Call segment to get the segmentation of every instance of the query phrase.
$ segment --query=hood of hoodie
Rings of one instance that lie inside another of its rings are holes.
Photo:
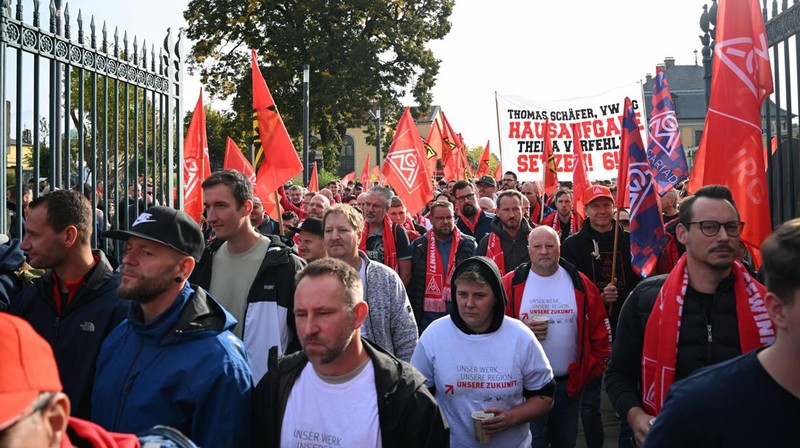
[[[491,227],[492,227],[492,231],[498,235],[503,239],[511,240],[526,239],[531,230],[528,220],[522,217],[520,223],[520,228],[515,237],[512,238],[509,234],[505,232],[502,223],[499,216],[495,215],[492,220]]]
[[[0,245],[0,267],[9,271],[16,271],[25,259],[24,253],[20,248],[20,239],[11,239],[6,243]]]
[[[492,321],[490,327],[485,333],[491,333],[497,331],[502,323],[504,318],[507,300],[505,291],[502,285],[502,277],[498,268],[494,261],[486,257],[480,256],[476,256],[465,260],[456,267],[453,273],[452,279],[454,280],[462,273],[466,271],[477,271],[489,284],[493,292],[495,299],[494,305],[492,311]],[[461,331],[467,334],[476,334],[467,325],[461,317],[459,313],[456,297],[457,288],[454,282],[451,288],[451,297],[452,305],[450,315],[453,322]]]

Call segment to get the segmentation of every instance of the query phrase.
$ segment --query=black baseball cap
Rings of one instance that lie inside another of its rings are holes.
[[[481,177],[476,181],[476,184],[483,183],[496,187],[497,186],[496,181],[492,176],[488,175],[485,175]]]
[[[314,217],[308,217],[301,223],[300,227],[288,226],[292,231],[299,234],[301,232],[305,231],[320,236],[324,236],[324,231],[322,225],[322,220],[318,218]]]
[[[136,219],[128,231],[120,230],[110,230],[102,233],[104,237],[115,239],[126,240],[131,237],[136,237],[162,244],[199,261],[204,251],[204,237],[198,224],[183,211],[163,206],[153,206],[141,213]]]

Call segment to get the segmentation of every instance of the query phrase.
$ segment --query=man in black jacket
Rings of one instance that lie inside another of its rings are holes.
[[[607,187],[594,184],[581,193],[585,207],[586,219],[580,231],[568,237],[562,244],[562,257],[574,265],[596,285],[606,306],[612,308],[608,315],[613,336],[615,334],[617,321],[622,303],[640,279],[632,270],[630,260],[630,233],[624,230],[613,218],[614,199]],[[601,379],[597,378],[587,385],[582,395],[581,416],[588,447],[602,446],[604,437],[602,420],[600,412]],[[612,264],[615,257],[614,250],[615,233],[618,234],[616,257],[616,268],[612,279]]]
[[[192,273],[190,282],[208,290],[219,303],[236,318],[237,322],[234,333],[244,341],[254,378],[257,382],[266,371],[267,353],[272,346],[278,346],[280,354],[297,350],[294,321],[291,313],[294,287],[290,280],[306,263],[275,236],[268,237],[257,232],[253,227],[249,218],[253,208],[253,193],[251,181],[238,171],[225,170],[214,173],[203,182],[204,204],[207,211],[207,222],[214,230],[217,240],[207,247],[199,263]]]
[[[10,304],[9,312],[23,318],[52,345],[64,389],[72,404],[72,416],[89,419],[90,401],[97,357],[101,346],[109,332],[127,316],[129,302],[119,299],[116,292],[119,280],[102,251],[91,249],[92,223],[93,208],[87,199],[77,191],[58,190],[32,200],[26,226],[26,234],[20,246],[29,259],[32,267],[47,269],[44,275],[22,290]]]
[[[767,315],[760,312],[766,292],[762,285],[755,281],[741,264],[735,263],[740,233],[743,227],[728,188],[721,185],[710,185],[701,188],[682,205],[677,228],[678,239],[686,246],[686,251],[670,274],[651,277],[639,284],[622,307],[617,333],[605,379],[607,391],[616,412],[632,428],[635,445],[640,446],[648,434],[652,420],[659,412],[669,386],[701,368],[727,360],[769,342],[775,336]]]
[[[420,334],[434,320],[449,314],[452,304],[450,300],[450,283],[453,270],[458,264],[474,255],[477,245],[475,238],[462,234],[455,224],[453,207],[451,203],[443,201],[437,201],[431,204],[429,218],[432,224],[432,230],[412,243],[412,277],[408,289],[409,297]],[[435,247],[435,253],[429,253],[431,246]]]
[[[311,263],[299,273],[294,304],[294,314],[303,351],[278,359],[276,350],[271,350],[269,372],[258,385],[255,398],[253,439],[257,447],[295,446],[307,442],[321,442],[329,446],[439,447],[449,445],[448,428],[436,402],[424,384],[424,378],[411,366],[387,353],[377,346],[360,337],[360,329],[369,314],[369,306],[362,300],[362,287],[359,272],[341,260],[326,258]]]

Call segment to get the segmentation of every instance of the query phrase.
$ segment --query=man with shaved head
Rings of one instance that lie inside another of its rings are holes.
[[[506,314],[524,321],[540,341],[551,364],[556,380],[555,404],[551,412],[531,422],[534,447],[574,447],[577,441],[581,391],[589,381],[602,376],[611,352],[610,327],[600,292],[593,282],[578,271],[576,267],[560,257],[560,237],[552,227],[540,226],[530,232],[528,242],[530,261],[521,265],[504,276],[503,281],[508,297]]]

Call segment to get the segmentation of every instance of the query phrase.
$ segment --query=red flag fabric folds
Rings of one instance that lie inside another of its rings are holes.
[[[406,108],[399,122],[395,133],[395,137],[384,163],[383,172],[387,183],[392,186],[403,201],[411,214],[415,214],[424,208],[433,195],[433,190],[430,176],[427,169],[428,164],[422,140],[410,112],[410,108]]]
[[[303,167],[273,100],[267,85],[258,67],[255,49],[251,51],[251,64],[253,99],[253,107],[256,117],[257,130],[255,134],[258,139],[255,143],[257,151],[263,151],[263,160],[258,168],[257,175],[257,182],[263,186],[265,190],[271,192],[275,191],[287,181],[303,171]]]
[[[369,188],[370,173],[369,169],[370,163],[370,157],[368,152],[367,154],[364,165],[360,179],[360,181],[364,187],[365,190]]]
[[[266,212],[275,219],[279,219],[277,208],[272,192],[265,191],[262,185],[257,182],[255,173],[250,163],[236,144],[229,136],[226,141],[226,146],[224,160],[223,169],[230,169],[238,171],[245,175],[252,183],[255,196],[260,198]]]
[[[203,198],[201,184],[211,174],[206,131],[206,120],[203,105],[201,88],[200,93],[184,142],[184,161],[183,165],[185,185],[184,196],[185,194],[184,211],[198,223],[201,222],[203,210]]]
[[[764,163],[761,120],[761,105],[773,90],[773,85],[764,20],[757,0],[726,0],[719,3],[711,90],[708,111],[701,143],[696,156],[689,183],[689,191],[694,192],[704,185],[723,184],[730,188],[741,219],[746,223],[740,238],[750,249],[756,263],[760,265],[760,253],[757,249],[771,231],[768,193]]]
[[[577,123],[570,124],[572,133],[573,163],[574,168],[573,175],[573,186],[575,206],[575,210],[583,217],[585,217],[585,212],[584,208],[586,204],[583,203],[583,192],[591,186],[588,177],[586,163],[582,153],[582,148],[579,136],[580,134],[580,125]]]
[[[312,172],[309,180],[308,191],[319,192],[318,176],[317,167],[317,162],[315,161],[312,168]]]
[[[490,142],[488,140],[480,159],[477,170],[475,174],[475,178],[479,178],[484,175],[488,175],[489,173],[490,146]]]

